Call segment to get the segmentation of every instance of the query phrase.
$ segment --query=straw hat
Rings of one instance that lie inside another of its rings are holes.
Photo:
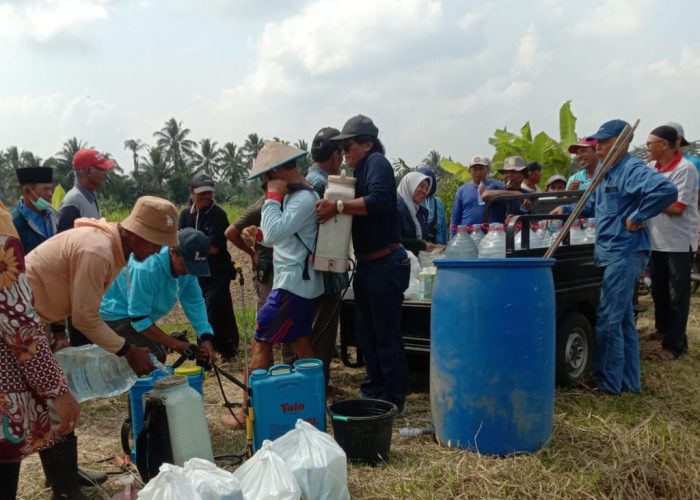
[[[176,207],[170,202],[164,199],[152,196],[145,196],[138,198],[129,216],[120,223],[122,227],[151,243],[176,247],[179,243],[177,232],[177,222],[178,216]]]
[[[274,141],[270,141],[265,143],[262,149],[258,152],[257,156],[254,160],[252,169],[248,177],[249,181],[257,178],[266,172],[271,170],[289,161],[297,159],[307,154],[305,151],[281,142]]]

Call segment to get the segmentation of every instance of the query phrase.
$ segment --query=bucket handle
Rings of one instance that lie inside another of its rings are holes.
[[[327,404],[326,406],[326,412],[331,419],[337,421],[347,422],[351,419],[349,417],[332,413],[329,406]]]
[[[276,375],[279,373],[291,373],[294,369],[291,365],[282,363],[280,364],[276,364],[269,368],[268,373],[271,375]]]

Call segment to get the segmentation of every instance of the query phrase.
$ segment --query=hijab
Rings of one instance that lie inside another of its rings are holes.
[[[422,182],[427,179],[429,182],[428,190],[430,191],[432,184],[432,179],[426,175],[416,171],[412,171],[403,177],[397,190],[397,194],[403,201],[410,213],[416,227],[416,236],[421,239],[428,235],[423,235],[420,224],[417,218],[417,213],[419,205],[413,200],[413,196],[418,185]]]

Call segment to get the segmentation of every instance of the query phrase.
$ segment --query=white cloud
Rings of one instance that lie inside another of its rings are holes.
[[[0,137],[4,138],[5,143],[1,147],[14,144],[23,149],[31,150],[43,158],[53,155],[68,138],[75,136],[102,150],[111,152],[118,158],[122,157],[122,141],[129,136],[133,128],[133,119],[115,105],[99,99],[95,99],[86,94],[70,96],[55,93],[48,95],[26,95],[0,98]]]
[[[108,18],[110,0],[28,0],[23,2],[0,2],[0,40],[4,39],[11,42],[15,42],[27,39],[41,44],[46,43],[61,35],[78,36],[81,30],[92,21]]]
[[[539,38],[537,33],[533,24],[531,24],[525,34],[520,39],[516,51],[513,69],[516,74],[522,72],[532,72],[535,68],[538,62],[539,57],[538,50],[538,44]]]
[[[469,9],[469,10],[457,20],[457,25],[463,32],[471,32],[493,9],[493,4],[484,3]]]
[[[614,37],[622,35],[627,35],[640,31],[647,21],[647,14],[651,9],[651,0],[606,0],[591,9],[582,10],[580,18],[573,28],[575,34],[594,38],[603,37]]]

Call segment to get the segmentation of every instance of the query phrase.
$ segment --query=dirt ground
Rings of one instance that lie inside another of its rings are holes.
[[[397,434],[400,427],[428,427],[431,421],[428,387],[428,363],[413,364],[406,413],[396,419],[392,441],[392,456],[388,463],[375,467],[351,464],[348,469],[349,487],[353,498],[635,498],[692,498],[700,495],[700,385],[700,295],[694,295],[689,326],[691,353],[678,361],[662,363],[642,362],[644,393],[615,398],[591,395],[577,389],[558,389],[557,394],[553,440],[550,446],[532,455],[496,458],[439,447],[429,436],[405,439]],[[112,457],[121,453],[119,441],[120,428],[127,414],[127,395],[91,401],[82,405],[81,421],[77,429],[80,466],[110,472],[110,480],[101,488],[83,489],[92,498],[109,498],[119,490],[115,479],[120,473]],[[244,449],[244,432],[226,430],[219,419],[227,412],[222,406],[223,398],[214,378],[205,381],[204,401],[215,455],[238,453]],[[43,475],[38,458],[35,454],[23,462],[20,484],[20,499],[49,499],[49,490],[43,486]],[[363,370],[346,368],[337,361],[332,364],[332,385],[343,389],[348,397],[356,397]],[[640,333],[649,333],[653,327],[653,314],[649,311],[641,315],[639,325]],[[244,294],[247,309],[254,307],[252,280],[246,279]],[[225,381],[225,391],[231,400],[240,401],[242,391]],[[243,356],[222,366],[234,373],[242,373]],[[236,310],[240,308],[240,286],[236,283],[231,286]],[[176,311],[166,319],[171,325],[185,321],[181,311]],[[249,278],[251,262],[236,251],[233,259],[241,259]],[[642,355],[654,348],[655,344],[642,342]],[[224,468],[234,470],[237,464],[223,461]],[[642,304],[650,305],[649,297],[643,297]],[[241,329],[250,332],[250,323]]]

